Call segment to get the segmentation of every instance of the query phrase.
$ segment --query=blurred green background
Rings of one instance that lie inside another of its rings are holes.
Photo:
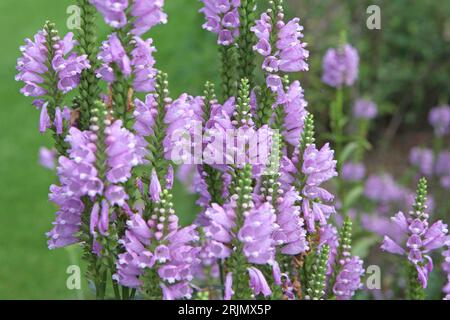
[[[408,0],[382,1],[292,0],[289,5],[289,17],[296,13],[304,20],[305,34],[311,50],[311,73],[300,75],[312,111],[322,115],[322,124],[326,121],[328,104],[332,94],[320,81],[322,56],[327,48],[337,44],[341,30],[346,30],[349,41],[361,51],[361,80],[355,89],[354,96],[370,96],[381,105],[383,115],[377,124],[378,131],[393,136],[400,130],[425,128],[424,116],[429,109],[450,96],[449,76],[450,72],[450,1],[436,1]],[[0,117],[2,132],[0,136],[0,201],[1,205],[0,242],[0,299],[65,299],[90,298],[86,282],[82,284],[83,291],[71,291],[66,288],[67,266],[79,263],[79,251],[75,248],[52,251],[47,250],[45,234],[50,228],[55,209],[47,202],[48,187],[55,180],[54,173],[38,166],[38,150],[43,145],[50,146],[50,138],[38,133],[38,112],[30,105],[31,101],[19,95],[20,84],[14,81],[16,59],[24,38],[33,36],[47,19],[56,22],[61,34],[66,32],[67,7],[75,2],[68,0],[0,0],[0,23],[1,55],[0,94],[1,98]],[[203,17],[197,12],[201,5],[198,0],[166,0],[166,10],[169,15],[169,25],[157,27],[150,32],[157,47],[157,67],[169,73],[172,97],[184,91],[201,95],[203,83],[207,80],[218,81],[218,57],[215,45],[215,36],[201,29]],[[380,5],[382,12],[382,31],[370,31],[365,27],[366,7],[374,3]],[[177,194],[177,211],[183,216],[193,211],[193,198],[180,190]],[[103,39],[108,31],[99,18],[99,37]]]

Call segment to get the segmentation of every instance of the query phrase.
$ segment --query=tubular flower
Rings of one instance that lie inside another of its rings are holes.
[[[154,26],[161,23],[167,23],[167,15],[161,10],[164,5],[164,0],[132,0],[130,15],[134,18],[133,23],[133,28],[132,33],[136,35],[141,35],[145,33]],[[90,0],[90,1],[102,15],[106,23],[114,28],[123,28],[128,22],[126,11],[129,7],[130,0]]]
[[[300,18],[295,18],[286,23],[283,21],[284,15],[280,14],[277,21],[273,21],[269,14],[266,12],[261,15],[260,20],[256,20],[256,25],[251,29],[255,34],[258,39],[258,43],[254,46],[254,50],[264,57],[263,69],[270,73],[275,73],[279,71],[286,72],[290,72],[309,71],[308,63],[306,62],[309,56],[309,52],[306,48],[307,44],[301,40],[304,36],[302,32],[304,27],[299,24]],[[276,43],[271,43],[272,34],[276,35]]]
[[[54,45],[55,53],[54,57],[49,57],[49,53],[46,45],[46,31],[39,31],[34,37],[34,41],[27,39],[25,40],[26,44],[20,48],[22,55],[17,62],[17,69],[19,72],[16,76],[16,81],[23,81],[26,85],[21,89],[21,93],[26,96],[39,97],[44,96],[48,91],[44,83],[44,76],[49,72],[47,64],[48,59],[52,59],[51,64],[52,69],[57,73],[58,79],[58,90],[64,93],[66,93],[77,87],[80,81],[80,75],[83,70],[91,68],[86,55],[78,56],[75,52],[71,53],[76,42],[73,39],[73,33],[69,33],[62,39],[56,36]]]
[[[366,197],[374,201],[383,203],[387,203],[395,201],[402,201],[404,196],[405,191],[402,187],[397,184],[391,175],[387,174],[380,175],[371,175],[367,180],[365,185],[365,189],[364,193]]]
[[[300,207],[295,205],[301,198],[293,187],[292,189],[285,193],[277,199],[277,217],[276,222],[279,227],[279,229],[274,232],[273,237],[277,244],[282,246],[281,253],[289,255],[297,255],[308,250],[309,248],[306,238],[306,231],[303,227],[303,220],[300,216]]]
[[[141,162],[136,152],[134,135],[122,127],[122,122],[118,120],[106,126],[103,133],[99,131],[99,127],[92,125],[92,131],[81,131],[74,127],[70,128],[69,133],[66,139],[70,146],[67,157],[61,155],[57,171],[61,186],[51,186],[49,199],[57,204],[60,208],[52,231],[47,234],[49,238],[49,248],[62,247],[77,242],[76,234],[79,230],[84,206],[80,198],[87,196],[95,204],[103,196],[109,203],[102,202],[102,207],[105,211],[106,206],[124,206],[128,196],[121,184],[127,181],[131,175],[131,169]],[[103,234],[107,228],[104,224],[106,217],[103,211],[102,220],[95,219],[95,209],[90,229],[94,230],[98,223],[102,224],[99,228]],[[104,143],[105,149],[105,155],[99,155],[98,143]],[[105,177],[99,176],[100,168],[106,172]],[[106,159],[105,163],[101,163],[98,159]],[[100,138],[104,135],[104,139]]]
[[[397,242],[385,235],[381,248],[385,251],[395,254],[408,256],[408,260],[416,267],[418,273],[419,281],[424,288],[426,288],[429,274],[433,268],[433,264],[431,258],[427,253],[444,246],[448,230],[446,225],[439,220],[429,227],[428,214],[421,213],[417,214],[411,212],[408,216],[400,212],[391,218],[398,229],[402,231],[404,237],[402,242]]]
[[[189,283],[193,277],[194,266],[199,262],[197,257],[200,249],[192,244],[199,239],[194,226],[182,228],[178,227],[178,217],[171,211],[166,220],[152,216],[150,220],[146,221],[138,214],[132,216],[128,222],[125,237],[120,241],[126,251],[119,255],[116,265],[118,270],[114,277],[119,283],[127,287],[140,288],[143,284],[143,280],[139,278],[147,269],[155,268],[161,282],[162,297],[167,300],[190,298],[192,294],[192,289]]]
[[[154,67],[155,61],[153,54],[157,49],[152,45],[153,41],[151,38],[145,41],[138,37],[134,37],[135,46],[131,53],[132,58],[131,63],[134,69],[134,73],[133,86],[134,90],[138,92],[151,92],[155,90],[155,83],[156,79],[157,71]]]
[[[282,133],[285,141],[295,147],[298,147],[302,133],[303,133],[305,121],[307,114],[306,108],[308,104],[304,97],[304,91],[298,81],[294,81],[289,87],[286,93],[283,92],[279,94],[277,104],[282,105],[285,114]]]
[[[310,144],[305,150],[303,158],[302,172],[306,177],[306,181],[305,186],[302,192],[305,198],[302,202],[303,215],[309,230],[313,231],[315,227],[313,222],[318,221],[321,225],[325,225],[331,213],[335,213],[334,207],[316,201],[316,198],[326,202],[331,202],[334,198],[334,196],[326,190],[319,186],[337,175],[336,166],[337,161],[334,158],[334,151],[329,148],[329,144],[325,144],[319,151],[314,144]]]
[[[216,34],[218,34],[218,45],[228,46],[234,43],[239,34],[239,25],[240,27],[239,13],[238,9],[240,5],[240,0],[201,0],[205,6],[199,11],[204,14],[207,21],[203,25],[203,29],[207,30]]]
[[[269,203],[265,203],[257,208],[254,208],[245,214],[245,219],[241,229],[238,231],[238,238],[244,245],[243,252],[249,262],[255,264],[270,264],[274,262],[275,254],[275,243],[273,239],[273,232],[278,229],[278,225],[276,223],[276,218],[275,211]]]
[[[348,44],[346,44],[339,48],[330,48],[325,55],[323,61],[323,72],[322,81],[326,84],[332,87],[352,86],[358,78],[359,66],[359,55],[356,49]]]
[[[202,121],[204,101],[202,97],[193,97],[183,93],[178,99],[174,101],[167,108],[164,121],[167,126],[166,135],[164,142],[164,150],[166,158],[179,163],[189,164],[192,163],[192,149],[201,153],[202,149],[202,143],[201,139],[202,133]],[[198,161],[199,164],[201,159],[193,159]]]
[[[58,76],[58,88],[62,93],[67,93],[77,87],[80,82],[81,74],[83,70],[91,68],[87,55],[78,56],[75,52],[70,53],[77,43],[73,38],[73,33],[68,33],[62,40],[58,42],[54,58],[53,57],[52,66]]]
[[[143,159],[148,153],[147,147],[149,142],[144,138],[149,136],[154,135],[154,131],[155,119],[158,113],[157,108],[157,102],[154,95],[150,94],[146,96],[145,101],[144,102],[136,98],[134,102],[135,106],[134,116],[135,122],[133,128],[136,133],[137,145],[138,153]]]
[[[350,300],[353,296],[356,291],[362,287],[361,278],[364,273],[363,262],[359,257],[356,256],[349,258],[342,262],[342,269],[337,276],[336,281],[334,285],[333,290],[337,300]]]

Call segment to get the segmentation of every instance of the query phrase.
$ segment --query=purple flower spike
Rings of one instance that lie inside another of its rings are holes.
[[[276,219],[275,211],[269,203],[264,203],[259,207],[251,210],[246,215],[244,223],[238,234],[238,239],[244,243],[243,251],[249,262],[256,264],[262,264],[273,263],[275,256],[275,244],[272,237],[273,233],[278,227],[275,223]]]
[[[103,42],[98,58],[103,63],[100,67],[96,72],[98,77],[109,83],[115,81],[115,76],[113,66],[113,64],[118,68],[125,77],[129,77],[132,74],[131,61],[127,54],[116,33],[114,33],[109,36],[107,40]]]
[[[282,92],[278,97],[277,103],[284,107],[285,117],[284,116],[283,136],[286,142],[287,142],[296,148],[299,144],[301,135],[302,135],[304,127],[304,122],[307,115],[306,108],[308,104],[304,97],[304,91],[298,81],[296,81],[291,84],[286,93]]]
[[[330,48],[324,57],[323,62],[323,72],[322,81],[326,84],[332,87],[352,86],[358,78],[359,66],[359,55],[357,50],[349,44],[347,44],[339,48]]]
[[[199,11],[204,14],[207,21],[202,28],[218,35],[218,45],[228,46],[234,43],[239,34],[239,28],[240,24],[238,8],[240,5],[240,0],[201,0],[205,6]]]
[[[414,264],[418,272],[420,284],[426,289],[428,277],[433,268],[433,264],[431,258],[428,253],[445,245],[448,231],[447,225],[443,224],[440,220],[429,226],[427,214],[419,214],[416,218],[416,213],[407,216],[400,212],[390,219],[402,233],[403,237],[402,241],[394,241],[389,236],[385,236],[382,244],[381,249],[390,253],[400,255],[407,255],[409,261]]]
[[[334,286],[333,291],[336,296],[336,300],[350,300],[353,296],[356,291],[362,287],[361,278],[364,273],[363,262],[360,258],[355,256],[346,260],[343,264],[342,269],[338,275]]]
[[[138,36],[142,35],[148,31],[153,27],[159,24],[166,24],[168,20],[167,18],[167,14],[163,12],[164,0],[134,0],[132,6],[131,10],[131,14],[135,19],[133,23],[133,27],[132,33]]]
[[[131,53],[132,57],[131,63],[132,63],[134,69],[134,73],[133,88],[138,92],[151,92],[155,90],[155,83],[156,79],[157,71],[154,67],[155,61],[153,54],[157,49],[152,45],[154,40],[150,39],[145,41],[138,37],[135,37],[134,40],[136,42],[135,47]]]

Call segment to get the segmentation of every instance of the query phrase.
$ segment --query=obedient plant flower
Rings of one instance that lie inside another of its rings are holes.
[[[370,100],[360,99],[358,99],[355,103],[353,107],[353,116],[358,119],[365,119],[369,120],[374,118],[376,117],[378,113],[378,109],[376,103]]]
[[[73,34],[69,33],[61,40],[52,23],[46,23],[45,27],[34,36],[34,41],[26,38],[26,44],[21,47],[22,55],[18,60],[16,69],[20,72],[16,75],[16,81],[22,81],[26,84],[21,90],[22,94],[36,98],[32,104],[41,110],[39,130],[42,134],[50,127],[58,136],[62,134],[65,126],[64,121],[69,122],[71,119],[70,110],[62,105],[64,95],[73,89],[77,87],[80,81],[80,76],[84,69],[91,68],[86,55],[79,56],[72,50],[77,43],[73,39]],[[59,152],[62,150],[61,141],[56,141],[60,144],[56,146]]]
[[[307,114],[306,108],[308,104],[304,97],[304,91],[298,81],[295,81],[287,88],[286,92],[279,92],[277,103],[284,108],[284,114],[283,131],[282,133],[285,141],[294,147],[298,147],[302,133],[304,129],[305,121]]]
[[[18,74],[15,80],[24,82],[26,86],[20,90],[25,96],[40,97],[48,93],[50,89],[46,85],[44,79],[49,72],[53,72],[57,74],[57,87],[61,92],[66,93],[77,87],[80,81],[80,74],[84,69],[91,68],[86,55],[79,56],[72,51],[76,43],[73,38],[73,34],[69,33],[61,40],[57,34],[52,35],[53,45],[53,52],[49,52],[48,45],[46,37],[48,36],[45,30],[40,30],[34,37],[34,43],[31,39],[26,39],[26,43],[21,49],[23,56],[18,59],[17,66]],[[52,71],[48,69],[48,62],[51,62]]]
[[[431,177],[433,175],[434,167],[434,152],[430,149],[418,147],[414,147],[410,152],[410,163],[414,166],[418,168],[421,174],[427,177]]]
[[[274,92],[283,91],[282,81],[278,73],[280,72],[293,73],[291,72],[309,71],[309,66],[307,62],[309,56],[309,52],[306,48],[307,44],[302,42],[303,36],[303,26],[299,25],[300,19],[295,18],[286,23],[284,21],[284,15],[282,7],[274,3],[274,7],[269,11],[262,14],[259,20],[256,21],[256,25],[251,29],[259,40],[253,49],[265,58],[262,67],[267,74],[267,84]]]
[[[439,106],[441,107],[436,107],[431,110],[429,114],[429,120],[430,124],[434,127],[434,131],[436,136],[441,137],[449,134],[450,132],[450,106]]]
[[[103,42],[98,58],[102,63],[100,67],[96,72],[98,77],[109,83],[116,81],[116,72],[119,71],[126,79],[133,75],[133,88],[138,92],[151,92],[155,90],[155,84],[157,71],[154,67],[155,61],[152,54],[157,50],[152,46],[153,40],[149,39],[145,41],[138,37],[134,37],[131,43],[133,47],[130,58],[116,33],[114,33],[109,36],[108,40]]]
[[[132,33],[139,36],[145,33],[154,26],[161,23],[167,23],[167,15],[162,10],[164,4],[164,0],[89,0],[103,16],[106,23],[114,28],[122,28],[126,26],[129,21],[132,21]],[[130,13],[126,13],[128,9]]]
[[[93,204],[101,202],[103,210],[107,207],[124,207],[129,197],[122,185],[131,177],[131,169],[140,163],[140,158],[136,151],[136,141],[134,135],[122,127],[122,122],[118,120],[112,122],[103,115],[99,114],[100,116],[93,118],[90,131],[81,131],[73,126],[70,130],[66,140],[70,145],[68,152],[68,157],[62,155],[59,159],[59,165],[57,169],[60,186],[51,186],[49,199],[60,207],[53,228],[48,234],[49,240],[49,248],[63,247],[79,241],[77,234],[79,230],[84,206],[82,199],[86,196]],[[92,211],[91,230],[95,230],[98,221],[96,217],[100,209],[97,204]],[[105,119],[100,121],[99,117]]]
[[[446,151],[442,151],[438,156],[436,162],[435,172],[440,178],[440,183],[442,187],[446,189],[450,189],[450,152]]]
[[[358,78],[359,66],[359,55],[357,50],[349,44],[346,44],[338,48],[330,48],[326,53],[323,60],[323,72],[322,81],[329,86],[336,88],[346,86],[352,86]]]
[[[314,232],[315,226],[315,221],[318,221],[321,225],[325,225],[331,213],[335,212],[334,207],[317,202],[317,198],[328,203],[335,197],[321,186],[321,184],[329,180],[337,175],[336,166],[337,162],[334,158],[334,151],[330,149],[328,144],[325,144],[319,151],[313,143],[306,148],[303,157],[302,173],[306,176],[306,182],[303,191],[303,195],[307,198],[302,203],[303,215],[309,230]]]
[[[444,246],[447,238],[447,226],[440,220],[429,226],[429,215],[425,213],[426,205],[426,179],[421,179],[419,183],[416,199],[413,210],[406,215],[400,212],[392,218],[392,222],[396,224],[402,231],[404,235],[404,239],[401,243],[397,243],[386,235],[381,248],[385,251],[395,254],[407,256],[409,261],[416,269],[416,279],[424,289],[427,287],[428,279],[429,275],[433,269],[433,263],[429,253]]]
[[[119,283],[125,286],[142,290],[144,295],[148,295],[153,298],[159,297],[168,300],[190,298],[193,292],[190,282],[193,278],[193,268],[199,262],[197,257],[200,249],[194,246],[195,242],[199,240],[195,225],[182,228],[178,225],[178,218],[175,213],[170,202],[171,196],[167,189],[163,191],[157,196],[153,193],[160,191],[161,187],[150,190],[151,197],[161,199],[155,202],[155,209],[148,220],[135,213],[127,223],[127,228],[124,239],[120,240],[126,251],[119,255],[117,262],[117,273],[114,277]],[[146,279],[142,276],[148,271],[156,271],[156,276],[160,279],[159,288],[148,287],[156,283],[146,284]]]
[[[357,256],[345,259],[342,263],[342,269],[337,276],[335,286],[334,284],[333,291],[337,300],[349,300],[354,294],[357,290],[362,288],[361,276],[364,274],[363,261]]]
[[[364,165],[363,163],[347,162],[342,166],[342,179],[346,181],[348,181],[355,182],[360,181],[364,178],[366,170]]]
[[[239,13],[238,9],[240,5],[241,0],[201,0],[205,6],[199,11],[204,14],[207,21],[203,25],[203,29],[207,30],[216,34],[218,34],[218,45],[228,46],[234,43],[239,35],[239,25],[240,27]]]

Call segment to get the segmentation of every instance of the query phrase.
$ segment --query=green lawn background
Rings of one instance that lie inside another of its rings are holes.
[[[1,98],[0,115],[1,132],[0,139],[0,299],[66,299],[89,298],[90,294],[86,283],[82,283],[83,291],[71,291],[66,288],[66,268],[72,264],[78,264],[79,250],[75,249],[68,250],[62,249],[51,251],[47,250],[45,234],[51,227],[51,222],[54,217],[54,208],[47,200],[48,186],[55,181],[54,173],[38,166],[38,151],[41,145],[50,146],[50,138],[38,133],[38,112],[30,105],[31,100],[19,94],[20,84],[14,81],[16,59],[20,56],[19,48],[24,38],[33,36],[43,25],[47,19],[56,22],[61,34],[66,32],[67,7],[75,2],[70,0],[0,0],[0,23],[1,54],[0,93]],[[158,49],[157,55],[157,67],[169,73],[172,96],[176,96],[182,92],[186,91],[192,94],[200,94],[205,80],[216,80],[218,72],[217,65],[217,56],[214,45],[215,37],[201,29],[203,18],[198,12],[200,1],[192,0],[167,1],[166,10],[169,15],[169,25],[159,26],[150,32]],[[177,211],[188,221],[187,213],[193,212],[192,198],[181,192],[177,192]],[[102,39],[106,36],[108,28],[102,27],[99,32]],[[99,23],[103,26],[103,21],[99,18]]]

